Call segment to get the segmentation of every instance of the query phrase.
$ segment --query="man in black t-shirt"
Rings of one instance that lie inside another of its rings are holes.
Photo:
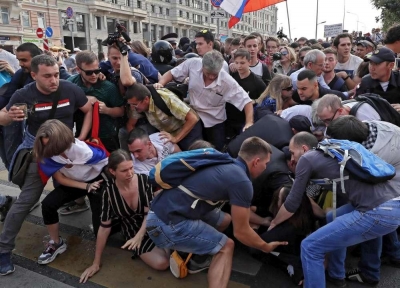
[[[234,62],[238,71],[231,74],[231,75],[238,83],[248,94],[253,101],[257,99],[263,93],[267,86],[261,78],[253,73],[250,69],[250,55],[248,51],[244,49],[238,49],[234,54]],[[226,135],[230,138],[235,136],[241,133],[243,127],[245,122],[245,115],[243,111],[239,111],[235,106],[227,102],[226,104],[227,119],[225,123]]]
[[[15,92],[7,106],[0,113],[0,125],[8,125],[14,121],[23,121],[27,115],[27,126],[23,142],[16,151],[14,159],[19,152],[21,148],[32,148],[36,134],[41,124],[50,118],[53,102],[57,96],[57,91],[59,91],[59,98],[53,118],[59,120],[72,129],[73,127],[73,115],[75,111],[79,109],[85,114],[83,127],[78,138],[81,140],[85,139],[91,127],[92,115],[92,106],[81,89],[72,83],[63,80],[59,80],[59,69],[56,61],[53,57],[46,55],[38,55],[33,58],[31,62],[31,76],[36,82],[27,85],[23,88]],[[8,213],[0,238],[0,275],[6,275],[14,272],[15,268],[11,261],[11,252],[15,246],[15,239],[27,214],[31,208],[39,199],[45,185],[42,181],[37,168],[36,159],[29,164],[25,177],[25,181],[21,188],[21,192],[18,199],[13,205]],[[25,114],[23,110],[14,105],[18,103],[26,103],[28,112]],[[12,171],[14,158],[10,167],[10,171]]]

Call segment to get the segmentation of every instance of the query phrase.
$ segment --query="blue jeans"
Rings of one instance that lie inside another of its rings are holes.
[[[149,236],[157,247],[177,250],[179,251],[201,255],[209,254],[213,255],[218,253],[226,243],[229,237],[218,231],[212,226],[201,220],[196,220],[188,219],[176,224],[170,223],[166,224],[160,219],[157,216],[153,211],[149,211],[146,221],[146,229]],[[217,226],[222,223],[223,217],[213,216],[208,219],[213,222]],[[216,215],[224,215],[213,212],[214,210],[210,212]]]
[[[382,249],[384,250],[386,255],[395,260],[400,260],[400,243],[398,239],[397,232],[394,231],[382,237],[378,237],[361,243],[361,257],[358,266],[364,276],[370,280],[375,281],[380,281],[380,270],[381,262],[380,260]],[[341,255],[333,252],[329,254],[329,265],[328,270],[331,276],[335,275],[335,271],[331,271],[331,267],[336,267],[340,265],[340,259]],[[354,207],[350,204],[347,204],[337,209],[337,217],[354,211]],[[328,224],[333,221],[332,213],[330,211],[326,216]],[[383,238],[383,244],[381,243]]]
[[[325,287],[324,258],[327,253],[335,253],[337,257],[337,263],[329,263],[329,275],[334,278],[341,279],[345,278],[345,272],[344,263],[346,255],[346,248],[350,246],[370,240],[387,234],[396,230],[400,223],[400,200],[390,200],[367,212],[354,211],[343,215],[337,218],[332,222],[319,229],[307,237],[301,244],[301,257],[306,288],[318,288]]]

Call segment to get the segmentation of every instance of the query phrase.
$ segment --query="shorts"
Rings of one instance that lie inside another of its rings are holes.
[[[218,253],[226,243],[229,238],[202,220],[194,220],[188,219],[175,224],[170,223],[168,224],[164,223],[153,211],[149,211],[146,221],[146,227],[148,235],[153,241],[157,247],[177,250],[182,252],[191,253],[202,255],[208,254],[213,255]],[[216,225],[221,224],[224,213],[215,213],[214,209],[211,213],[213,212],[219,217],[212,215],[210,222],[214,222],[217,219]]]

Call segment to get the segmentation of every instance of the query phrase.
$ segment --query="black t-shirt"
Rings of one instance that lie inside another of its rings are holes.
[[[341,92],[336,90],[330,90],[323,87],[318,84],[319,88],[319,98],[320,98],[327,94],[332,94],[336,95],[342,99],[342,100],[346,100],[347,99],[345,95]],[[295,90],[292,96],[292,99],[299,104],[306,105],[312,105],[312,102],[314,101],[309,100],[303,101],[301,100],[297,90]]]
[[[238,72],[237,72],[230,74],[238,83],[248,94],[250,98],[254,100],[259,98],[259,96],[263,93],[267,86],[261,78],[252,72],[251,71],[248,77],[241,79]],[[239,111],[236,107],[229,103],[226,103],[226,107],[227,117],[228,121],[238,123],[245,123],[245,116],[244,111]]]
[[[7,111],[16,103],[26,103],[30,112],[28,112],[27,126],[28,132],[34,136],[35,136],[40,126],[49,118],[53,103],[53,97],[55,97],[55,93],[48,95],[43,94],[36,88],[36,82],[33,82],[18,90],[14,93],[6,107]],[[60,96],[54,118],[59,120],[72,129],[74,125],[73,120],[73,115],[76,110],[85,105],[88,101],[83,91],[76,85],[70,82],[61,79],[59,83]]]

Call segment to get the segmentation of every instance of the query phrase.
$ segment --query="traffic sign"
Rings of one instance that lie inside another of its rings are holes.
[[[221,3],[222,5],[223,0],[211,0],[211,4],[215,7],[220,7]]]
[[[51,38],[53,35],[53,29],[51,27],[47,27],[45,32],[46,36],[46,37]]]
[[[68,7],[66,11],[66,14],[68,18],[74,17],[73,16],[73,9],[70,7]]]
[[[43,38],[44,35],[43,30],[42,28],[37,28],[36,33],[37,37],[39,38]]]
[[[220,10],[222,11],[215,10],[217,11],[211,11],[210,13],[210,17],[214,19],[223,18],[225,18],[226,17],[225,12],[225,11]]]

